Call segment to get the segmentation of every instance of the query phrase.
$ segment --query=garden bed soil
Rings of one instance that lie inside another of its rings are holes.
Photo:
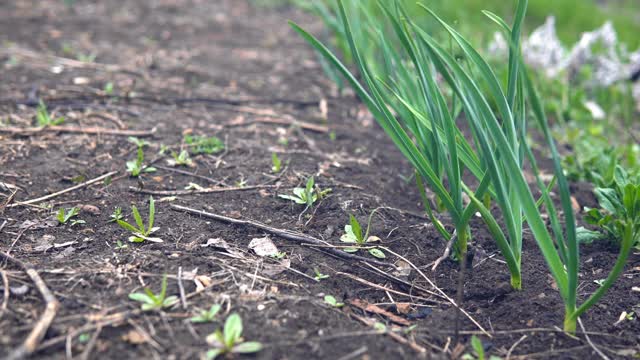
[[[33,358],[199,358],[208,349],[204,338],[221,325],[223,317],[211,324],[192,324],[187,320],[200,309],[223,303],[223,313],[238,312],[244,321],[245,339],[263,342],[265,349],[250,357],[265,359],[349,359],[446,358],[472,350],[454,346],[456,309],[447,301],[422,290],[437,291],[416,271],[399,275],[388,268],[376,267],[403,279],[410,287],[389,278],[358,261],[338,258],[317,247],[269,235],[291,266],[283,269],[279,260],[258,257],[247,244],[269,234],[253,227],[231,224],[171,210],[170,203],[236,218],[249,219],[277,228],[298,231],[337,245],[350,213],[365,223],[371,210],[382,207],[372,221],[372,234],[381,238],[383,245],[415,265],[447,295],[455,298],[459,266],[447,259],[433,273],[429,265],[443,253],[446,243],[422,214],[410,167],[353,95],[339,96],[322,71],[309,47],[286,26],[290,17],[321,34],[321,23],[289,6],[261,9],[240,0],[198,1],[79,1],[70,9],[61,1],[9,1],[0,4],[0,73],[0,118],[6,126],[26,128],[34,125],[36,99],[42,98],[56,116],[65,116],[64,127],[117,129],[118,135],[44,131],[27,134],[0,132],[0,182],[19,187],[10,205],[56,192],[116,170],[109,183],[101,182],[47,200],[53,209],[83,205],[79,216],[86,224],[54,226],[53,211],[25,205],[4,207],[0,215],[0,250],[34,266],[61,305]],[[623,312],[638,311],[639,254],[632,255],[624,274],[601,301],[581,318],[590,338],[580,330],[574,338],[560,331],[564,307],[531,233],[525,232],[523,255],[523,291],[510,291],[508,273],[495,245],[479,218],[473,221],[474,261],[464,283],[464,309],[491,337],[463,316],[460,342],[467,345],[473,333],[481,338],[489,353],[513,359],[595,359],[595,347],[613,359],[640,354],[640,322],[635,319],[618,321]],[[0,259],[0,265],[11,290],[0,311],[0,359],[20,345],[43,313],[44,303],[32,281],[14,264]],[[127,244],[128,233],[109,220],[114,208],[121,206],[131,222],[129,204],[136,204],[146,218],[148,195],[141,192],[182,190],[192,182],[206,188],[216,182],[227,190],[208,194],[155,195],[160,243]],[[179,149],[184,134],[215,135],[227,144],[223,153],[193,156],[196,168],[178,168],[213,180],[174,172],[158,153],[161,144]],[[616,259],[616,249],[608,243],[598,243],[581,247],[580,299],[592,293]],[[186,302],[165,311],[140,313],[128,294],[148,286],[158,291],[163,273],[169,275],[168,293],[179,295],[179,271]],[[138,179],[125,175],[125,162],[135,158],[135,146],[127,140],[126,130],[151,131],[145,159],[163,167]],[[301,216],[304,207],[278,198],[313,175],[320,187],[332,192]],[[373,319],[391,328],[393,317],[365,312],[353,303],[359,300],[376,305],[415,326],[412,331],[396,333],[396,337],[381,334],[361,320]],[[594,205],[590,187],[576,183],[573,196],[580,205]],[[332,295],[346,305],[337,309],[323,302],[324,295]],[[283,160],[283,172],[271,172],[273,152]],[[204,246],[209,239],[224,239],[229,249]],[[315,269],[330,277],[314,282]],[[72,60],[94,54],[94,63]],[[385,260],[402,265],[390,251]],[[113,83],[113,94],[104,93],[106,83]],[[427,355],[418,355],[417,348],[427,349]],[[129,246],[117,248],[117,239]],[[198,285],[209,286],[197,293]]]

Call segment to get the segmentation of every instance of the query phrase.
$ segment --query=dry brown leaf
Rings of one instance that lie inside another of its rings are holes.
[[[407,326],[411,325],[411,322],[388,311],[383,309],[378,306],[373,304],[369,304],[367,301],[359,299],[349,300],[350,304],[363,310],[372,313],[381,315],[387,318],[391,321],[395,323],[400,325]]]
[[[121,337],[123,341],[136,345],[142,344],[147,342],[147,339],[145,335],[141,333],[134,329],[132,329]]]

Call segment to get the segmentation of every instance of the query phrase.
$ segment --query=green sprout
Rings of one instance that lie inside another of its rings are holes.
[[[167,296],[167,277],[165,273],[162,279],[161,290],[159,294],[154,294],[153,291],[148,288],[144,287],[144,293],[137,292],[129,294],[129,299],[142,303],[141,308],[144,311],[156,310],[160,310],[171,306],[178,302],[177,296]]]
[[[484,347],[481,341],[477,336],[473,335],[471,339],[471,346],[476,356],[469,354],[465,354],[460,358],[463,360],[501,360],[501,358],[493,355],[487,358]]]
[[[225,146],[221,140],[214,136],[209,137],[203,136],[197,136],[187,135],[183,138],[185,143],[191,146],[192,153],[197,154],[213,154],[218,153],[224,150]]]
[[[172,155],[173,159],[169,159],[168,161],[170,166],[186,166],[190,167],[194,166],[194,162],[193,161],[190,157],[189,152],[185,150],[181,150],[181,152],[180,153],[172,152]]]
[[[140,176],[141,173],[149,173],[157,171],[157,169],[153,167],[144,165],[144,154],[143,147],[139,146],[137,150],[137,155],[136,159],[128,161],[126,163],[127,172],[130,173],[131,176],[136,177]]]
[[[272,159],[272,164],[271,171],[274,173],[278,173],[280,172],[282,167],[282,163],[277,154],[274,152],[271,157]]]
[[[334,296],[330,295],[326,295],[324,298],[324,302],[329,305],[336,308],[339,308],[344,306],[344,303],[338,302],[336,298]]]
[[[60,208],[57,213],[56,218],[58,220],[59,224],[67,224],[72,218],[77,216],[80,212],[80,208],[74,207],[69,209]],[[77,220],[76,223],[77,223],[82,220]]]
[[[329,278],[329,275],[323,274],[316,268],[314,268],[314,272],[315,274],[314,278],[319,281],[325,279]]]
[[[107,221],[109,222],[115,222],[123,219],[122,208],[120,207],[116,207],[113,212],[110,216],[110,220]]]
[[[103,90],[106,95],[111,96],[114,92],[114,84],[111,82],[107,82],[104,86]]]
[[[375,212],[375,209],[370,215],[365,233],[363,235],[361,226],[356,217],[350,214],[350,224],[345,225],[345,233],[341,236],[340,240],[346,243],[355,244],[355,246],[346,248],[343,250],[346,252],[353,253],[358,251],[362,247],[366,246],[367,243],[380,242],[379,238],[375,236],[369,236],[372,218]],[[383,251],[376,247],[368,248],[368,252],[373,256],[379,258],[385,258],[386,256]]]
[[[221,309],[221,305],[217,304],[213,304],[208,310],[202,310],[199,315],[190,318],[190,321],[194,323],[202,323],[213,322]]]
[[[210,360],[216,359],[218,356],[226,354],[246,354],[255,353],[261,351],[263,346],[260,342],[252,341],[244,341],[242,337],[243,329],[242,319],[237,313],[233,313],[226,319],[223,330],[218,329],[213,333],[207,336],[206,341],[212,348],[206,352],[206,358]]]
[[[314,178],[310,176],[306,183],[306,187],[304,188],[297,187],[293,189],[293,195],[280,194],[279,197],[285,199],[295,202],[296,204],[305,205],[309,208],[320,198],[322,198],[328,194],[332,190],[330,189],[320,190],[315,188]]]
[[[150,142],[144,139],[141,139],[136,137],[130,136],[129,138],[128,136],[128,141],[132,143],[138,147],[138,148],[142,148],[148,146],[152,145],[151,144]]]
[[[44,102],[40,101],[36,111],[36,119],[38,126],[43,127],[59,125],[65,121],[64,117],[52,118],[48,111],[46,106]]]
[[[152,196],[149,199],[149,214],[147,227],[144,226],[143,220],[135,204],[131,207],[134,219],[137,227],[123,220],[116,220],[117,224],[124,229],[132,233],[132,235],[127,239],[131,242],[138,243],[146,241],[157,242],[159,243],[164,241],[162,239],[154,237],[150,237],[151,234],[159,230],[159,227],[154,227],[155,209],[155,202]]]

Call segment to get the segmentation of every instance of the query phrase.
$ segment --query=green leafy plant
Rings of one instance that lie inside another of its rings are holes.
[[[197,136],[187,135],[183,138],[185,143],[191,146],[191,152],[195,154],[213,154],[218,153],[224,150],[225,146],[221,140],[214,136],[209,137],[203,136]]]
[[[585,208],[586,214],[585,221],[602,229],[605,233],[605,237],[613,241],[619,246],[624,247],[629,246],[640,247],[640,184],[633,181],[629,177],[627,173],[621,166],[616,167],[613,180],[609,187],[599,188],[594,189],[601,209],[593,209]]]
[[[120,207],[116,207],[113,212],[110,216],[110,220],[107,222],[115,222],[123,219],[122,208]]]
[[[36,111],[36,119],[38,126],[43,127],[59,125],[65,121],[64,117],[52,118],[48,111],[46,106],[44,102],[40,101]]]
[[[151,144],[150,142],[144,139],[141,139],[136,137],[130,136],[129,138],[128,136],[128,141],[132,143],[138,147],[139,148],[143,148],[147,146],[150,146]]]
[[[159,294],[155,294],[153,291],[148,288],[144,288],[144,293],[138,292],[129,294],[129,299],[142,303],[140,308],[144,311],[156,310],[160,310],[171,306],[178,302],[177,296],[167,296],[167,277],[165,273],[162,279],[161,290]]]
[[[56,218],[58,220],[59,224],[66,224],[80,213],[80,209],[76,207],[75,207],[68,209],[60,208],[57,213]]]
[[[277,154],[276,153],[272,153],[272,164],[271,171],[274,173],[278,173],[280,172],[282,167],[282,163]]]
[[[150,166],[144,165],[144,154],[143,147],[138,147],[136,159],[132,160],[126,162],[126,167],[127,171],[131,176],[136,177],[140,176],[143,173],[149,173],[157,171],[157,169]]]
[[[218,329],[213,333],[207,336],[206,341],[212,348],[206,352],[206,358],[210,360],[215,359],[219,356],[225,354],[246,354],[255,353],[261,351],[263,347],[260,342],[252,341],[246,341],[242,338],[243,326],[241,317],[237,313],[233,313],[226,318],[223,330]]]
[[[325,303],[333,307],[338,308],[343,307],[344,305],[344,303],[338,302],[336,298],[334,296],[330,295],[325,295],[324,300]]]
[[[325,279],[329,278],[329,275],[323,274],[316,268],[314,268],[314,278],[319,281]]]
[[[309,209],[320,197],[320,199],[328,194],[332,189],[328,189],[320,190],[315,187],[314,177],[309,177],[306,184],[305,188],[301,188],[297,187],[293,189],[293,195],[279,194],[278,197],[289,200],[301,205],[306,205]]]
[[[172,155],[173,159],[169,159],[168,161],[169,165],[174,166],[190,166],[188,167],[194,166],[194,163],[190,156],[188,151],[182,149],[180,153],[172,152]]]
[[[496,356],[492,355],[488,357],[486,356],[484,347],[481,341],[477,336],[473,335],[471,339],[471,346],[476,356],[469,354],[465,354],[460,358],[463,360],[501,360],[501,358]]]
[[[190,319],[191,322],[196,323],[205,323],[214,321],[217,315],[221,309],[221,305],[217,304],[213,304],[208,310],[202,310],[198,315],[191,318]]]
[[[147,226],[145,227],[143,220],[135,204],[131,206],[132,212],[136,225],[135,226],[123,220],[116,220],[117,224],[124,229],[132,233],[132,235],[127,239],[131,242],[138,243],[146,241],[157,242],[163,242],[162,239],[155,237],[150,237],[150,235],[159,230],[159,227],[154,227],[155,211],[155,202],[152,196],[149,199],[149,213]]]
[[[629,255],[630,247],[622,246],[617,260],[602,286],[579,305],[577,299],[579,264],[579,249],[568,181],[560,164],[560,157],[551,134],[543,105],[524,65],[520,51],[520,32],[527,8],[527,0],[518,0],[513,26],[509,26],[495,14],[484,11],[486,15],[497,24],[509,40],[510,49],[506,87],[496,76],[489,65],[464,38],[429,9],[421,5],[446,31],[456,45],[466,64],[462,63],[427,32],[411,20],[399,2],[395,1],[390,8],[383,0],[376,3],[393,30],[394,42],[385,31],[370,40],[379,39],[383,61],[379,64],[372,58],[363,58],[360,53],[365,44],[357,44],[353,34],[351,20],[358,17],[347,13],[342,0],[338,0],[339,13],[350,49],[365,86],[317,39],[292,22],[292,27],[344,76],[384,130],[414,167],[418,175],[435,194],[448,213],[456,231],[450,235],[436,218],[433,222],[436,228],[447,240],[456,235],[455,247],[460,259],[464,261],[469,236],[469,220],[474,213],[479,212],[501,251],[511,275],[512,286],[518,290],[522,285],[520,271],[523,227],[525,220],[545,259],[565,305],[564,330],[573,334],[576,329],[577,318],[597,302],[619,276]],[[551,154],[555,178],[549,185],[544,183],[526,138],[529,105]],[[536,202],[522,169],[528,159],[543,198]],[[466,140],[455,120],[463,110],[474,145]],[[556,183],[564,218],[562,223],[549,194]],[[486,195],[495,203],[502,216],[503,227],[499,225],[486,203]],[[473,189],[460,178],[463,170],[474,176],[478,185]],[[543,202],[548,213],[543,217],[538,207]],[[464,192],[471,199],[467,205],[461,200]],[[449,102],[445,95],[448,90],[453,95]],[[550,220],[551,229],[547,228],[546,215]],[[402,51],[390,46],[399,43]],[[433,212],[427,208],[430,217],[434,218]]]
[[[356,246],[345,248],[344,251],[351,253],[359,251],[361,247],[365,247],[371,243],[380,242],[379,238],[375,236],[369,236],[372,218],[375,212],[375,209],[369,216],[366,230],[364,234],[363,234],[361,225],[355,217],[350,213],[350,223],[344,226],[345,233],[341,236],[340,241],[347,243],[353,244]],[[368,252],[373,256],[379,258],[385,258],[386,256],[382,250],[374,246],[368,248]]]

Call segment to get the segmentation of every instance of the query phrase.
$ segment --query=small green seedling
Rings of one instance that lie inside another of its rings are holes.
[[[315,274],[314,278],[319,281],[325,279],[329,278],[329,275],[323,274],[316,268],[314,268],[314,272]]]
[[[373,211],[369,217],[366,231],[363,235],[361,226],[356,217],[350,214],[350,224],[344,226],[345,233],[341,236],[340,240],[346,243],[355,244],[355,246],[346,248],[343,250],[346,252],[353,253],[358,251],[369,243],[379,242],[380,238],[373,236],[369,236],[372,218],[375,211]],[[379,258],[385,258],[386,256],[383,251],[376,247],[368,248],[368,252],[373,256]]]
[[[106,95],[110,96],[113,94],[114,90],[114,84],[111,82],[107,82],[104,86],[103,90]]]
[[[276,153],[272,153],[272,164],[271,171],[274,173],[278,173],[280,172],[282,167],[282,163],[277,154]]]
[[[286,252],[280,251],[270,256],[272,257],[272,258],[280,260],[286,257]]]
[[[190,145],[192,150],[190,151],[194,154],[213,154],[218,153],[224,150],[225,146],[221,140],[214,136],[210,137],[202,136],[196,136],[186,135],[184,138],[184,142],[188,145]]]
[[[133,293],[129,294],[129,299],[142,303],[141,308],[143,311],[158,310],[169,307],[178,302],[177,296],[166,296],[167,286],[167,277],[165,273],[162,280],[161,290],[159,294],[154,294],[153,291],[148,288],[144,288],[144,293]]]
[[[215,318],[221,309],[221,305],[217,304],[213,304],[208,310],[204,310],[200,312],[200,314],[191,318],[190,319],[191,322],[196,323],[203,323],[212,322],[216,319]]]
[[[55,118],[55,119],[51,117],[44,102],[40,101],[36,111],[36,119],[38,126],[43,127],[59,125],[63,123],[65,119],[62,117]]]
[[[252,341],[246,341],[242,338],[243,326],[241,317],[237,313],[233,313],[226,319],[223,331],[219,329],[207,336],[206,341],[212,347],[206,354],[206,359],[211,360],[216,359],[218,356],[226,354],[247,354],[259,352],[263,347],[260,342]]]
[[[110,215],[110,220],[107,222],[115,222],[123,219],[122,209],[121,207],[117,207],[113,210],[115,211]]]
[[[128,248],[128,244],[123,243],[121,240],[117,240],[116,243],[116,249],[121,250]]]
[[[309,208],[320,198],[321,199],[329,193],[331,189],[320,190],[319,188],[314,187],[315,183],[313,177],[310,177],[307,181],[305,188],[301,188],[297,187],[293,189],[293,196],[291,195],[280,194],[279,197],[285,199],[295,202],[296,204],[305,205]]]
[[[59,224],[66,224],[72,220],[72,218],[76,216],[80,213],[80,209],[75,207],[68,209],[62,209],[64,208],[59,209],[56,218],[58,220]],[[82,220],[78,220],[74,223],[77,223]]]
[[[183,149],[180,153],[172,152],[172,155],[173,159],[169,159],[168,162],[170,166],[186,166],[190,167],[194,166],[194,162],[193,161],[190,157],[189,152]]]
[[[154,227],[155,207],[155,202],[152,196],[149,200],[149,211],[148,224],[146,229],[141,216],[136,206],[132,204],[132,211],[137,227],[123,220],[116,220],[117,224],[124,229],[129,231],[133,234],[127,239],[131,242],[138,243],[146,241],[156,242],[159,243],[164,241],[162,239],[154,237],[150,237],[151,234],[159,230],[159,227]]]
[[[127,171],[130,175],[134,177],[138,177],[142,173],[148,173],[155,172],[157,169],[153,167],[147,166],[144,165],[144,154],[143,147],[139,146],[137,152],[137,156],[135,160],[127,161],[126,164]]]
[[[336,308],[339,308],[344,306],[344,303],[338,302],[336,298],[334,296],[330,295],[326,295],[324,298],[324,302],[329,305]]]
[[[481,341],[478,337],[474,335],[471,339],[471,346],[476,356],[469,354],[465,354],[460,358],[463,360],[501,360],[501,358],[496,356],[490,356],[487,358],[484,347]]]
[[[150,146],[151,144],[149,141],[135,137],[131,136],[129,138],[128,136],[128,141],[132,143],[138,147],[139,148],[143,148],[146,146]]]

